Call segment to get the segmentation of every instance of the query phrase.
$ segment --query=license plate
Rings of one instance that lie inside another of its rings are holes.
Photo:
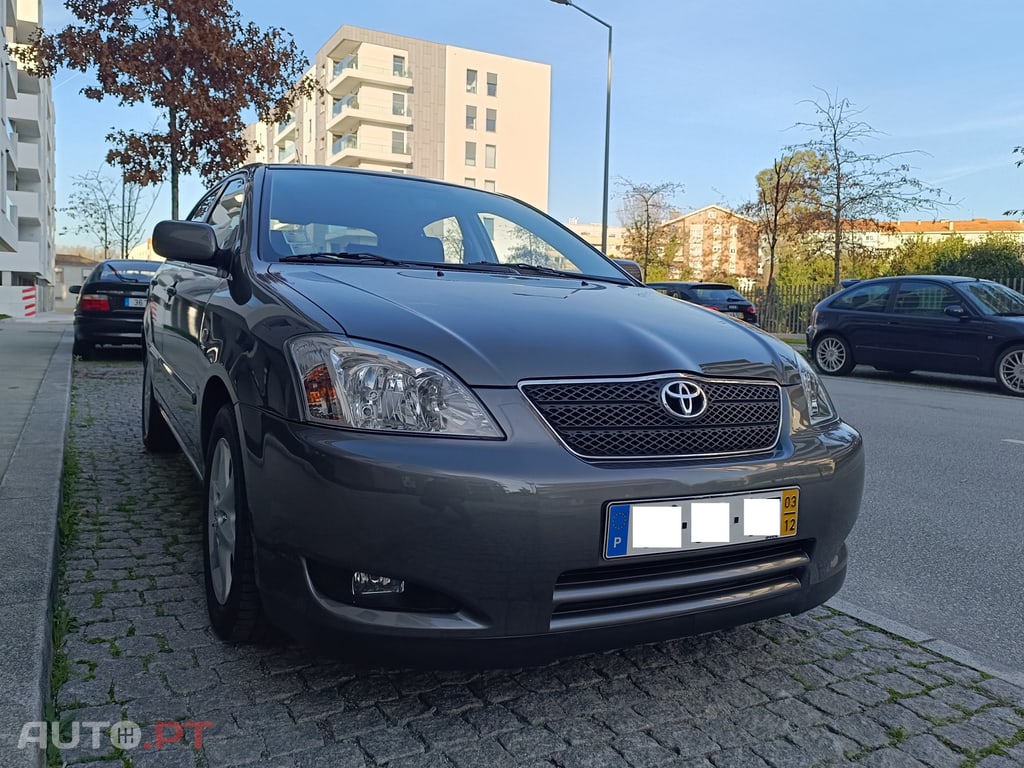
[[[147,299],[144,297],[137,298],[133,297],[126,297],[125,300],[125,306],[129,308],[144,308],[146,305]]]
[[[744,317],[744,313],[741,311],[730,311],[725,314],[727,314],[734,317],[743,319],[742,318]]]
[[[798,529],[799,488],[786,488],[764,492],[641,502],[613,502],[607,506],[605,556],[610,559],[632,556],[704,549],[795,536]]]

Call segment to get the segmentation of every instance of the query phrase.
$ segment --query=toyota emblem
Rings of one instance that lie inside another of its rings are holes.
[[[694,382],[683,380],[677,380],[664,385],[661,390],[661,401],[666,410],[676,417],[684,419],[692,419],[698,417],[704,413],[708,405],[706,395],[703,389]]]

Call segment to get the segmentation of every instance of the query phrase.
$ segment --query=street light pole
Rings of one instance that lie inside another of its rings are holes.
[[[607,254],[608,222],[609,187],[610,131],[612,68],[612,29],[611,25],[582,8],[576,5],[570,0],[550,0],[555,3],[570,6],[607,28],[608,32],[607,79],[607,90],[605,124],[604,161],[601,249],[602,253]]]

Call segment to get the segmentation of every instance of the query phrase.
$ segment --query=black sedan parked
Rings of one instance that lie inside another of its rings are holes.
[[[647,283],[648,287],[670,296],[704,306],[750,323],[757,325],[757,313],[754,305],[732,286],[725,283],[665,281]]]
[[[143,442],[152,451],[180,446],[205,485],[203,519],[206,602],[214,632],[231,642],[263,637],[269,623],[332,651],[433,664],[507,664],[702,632],[817,606],[841,588],[848,562],[845,541],[859,512],[864,466],[860,435],[841,421],[811,366],[788,346],[749,326],[648,290],[556,221],[511,197],[395,174],[295,165],[250,165],[211,189],[184,221],[163,221],[154,229],[154,248],[168,259],[150,289],[142,395]]]
[[[916,370],[993,377],[1006,392],[1024,397],[1024,295],[995,282],[968,277],[915,275],[864,280],[825,299],[815,307],[806,337],[815,364],[821,372],[834,375],[848,374],[856,364],[869,364],[879,369],[905,373]]]
[[[143,260],[111,259],[100,262],[92,271],[83,285],[74,285],[69,288],[70,293],[79,294],[74,313],[74,354],[86,359],[91,356],[98,345],[142,345],[142,322],[149,285],[159,266],[159,262]]]

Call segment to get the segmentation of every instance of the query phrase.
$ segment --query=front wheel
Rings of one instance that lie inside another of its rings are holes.
[[[847,342],[839,336],[829,334],[821,337],[814,342],[812,357],[817,368],[823,373],[831,375],[847,375],[856,365],[850,348]]]
[[[1002,352],[996,362],[995,373],[997,381],[1004,391],[1012,395],[1024,397],[1024,345],[1018,345],[1007,349]]]
[[[221,639],[233,642],[259,642],[269,640],[273,633],[263,610],[255,575],[255,551],[241,461],[241,453],[235,417],[231,405],[221,406],[213,422],[207,450],[204,478],[205,489],[203,546],[206,601],[212,628]]]

